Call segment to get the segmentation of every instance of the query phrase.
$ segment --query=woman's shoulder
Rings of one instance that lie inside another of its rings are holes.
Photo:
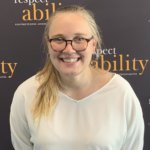
[[[116,73],[110,72],[104,70],[100,70],[99,73],[99,77],[101,78],[100,80],[104,82],[106,86],[111,87],[109,86],[116,88],[116,89],[125,90],[132,89],[131,85],[130,84],[127,80],[128,79],[126,79],[120,75]]]
[[[34,75],[25,80],[17,87],[16,92],[27,93],[33,91],[35,91],[37,88],[39,84],[37,77],[37,75]]]
[[[113,78],[114,82],[115,85],[116,83],[116,87],[117,85],[120,89],[121,87],[125,89],[128,87],[132,87],[131,86],[127,79],[126,79],[120,75],[116,73],[115,73]]]
[[[114,88],[114,90],[118,91],[118,94],[121,93],[119,94],[123,93],[121,94],[133,95],[134,91],[131,85],[126,78],[122,77],[120,74],[114,73],[113,76],[109,82],[108,85]]]
[[[13,100],[11,106],[13,111],[15,111],[15,109],[18,109],[20,111],[24,110],[25,105],[28,104],[30,104],[36,93],[38,82],[36,78],[36,75],[33,75],[33,76],[27,79],[19,85],[15,91],[13,96]],[[26,105],[28,106],[30,105]]]

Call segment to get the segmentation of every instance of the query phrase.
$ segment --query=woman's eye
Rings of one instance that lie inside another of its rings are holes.
[[[62,38],[57,38],[53,39],[54,42],[58,42],[59,43],[64,42],[64,39]]]
[[[73,41],[78,42],[83,42],[85,39],[82,37],[77,37],[73,39],[75,40]]]

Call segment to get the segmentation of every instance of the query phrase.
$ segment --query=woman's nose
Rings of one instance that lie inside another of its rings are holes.
[[[75,51],[72,46],[72,41],[70,40],[71,41],[67,41],[65,49],[62,51],[69,52],[71,51],[71,52],[74,51]]]

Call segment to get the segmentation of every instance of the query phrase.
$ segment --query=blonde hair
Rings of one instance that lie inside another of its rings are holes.
[[[57,102],[59,89],[63,86],[61,86],[61,81],[60,76],[58,72],[53,65],[49,57],[49,55],[47,55],[46,61],[44,66],[42,70],[38,72],[37,76],[38,82],[39,80],[40,85],[37,90],[37,93],[35,99],[34,104],[32,108],[33,116],[34,119],[38,119],[42,116],[48,116],[49,112],[51,114],[53,111]],[[99,49],[101,45],[102,42],[98,27],[95,21],[94,16],[91,11],[87,10],[84,8],[80,6],[75,5],[71,5],[69,6],[63,7],[59,9],[54,13],[52,14],[47,23],[45,29],[44,34],[43,41],[45,48],[47,54],[48,52],[48,35],[50,27],[54,17],[59,13],[61,13],[74,12],[72,13],[78,12],[82,14],[85,18],[89,24],[90,27],[94,38],[96,39],[97,43],[97,48]]]

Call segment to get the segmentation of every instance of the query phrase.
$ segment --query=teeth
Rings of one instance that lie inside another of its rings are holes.
[[[78,60],[78,58],[63,58],[63,61],[66,62],[72,63],[73,62],[77,62]]]

